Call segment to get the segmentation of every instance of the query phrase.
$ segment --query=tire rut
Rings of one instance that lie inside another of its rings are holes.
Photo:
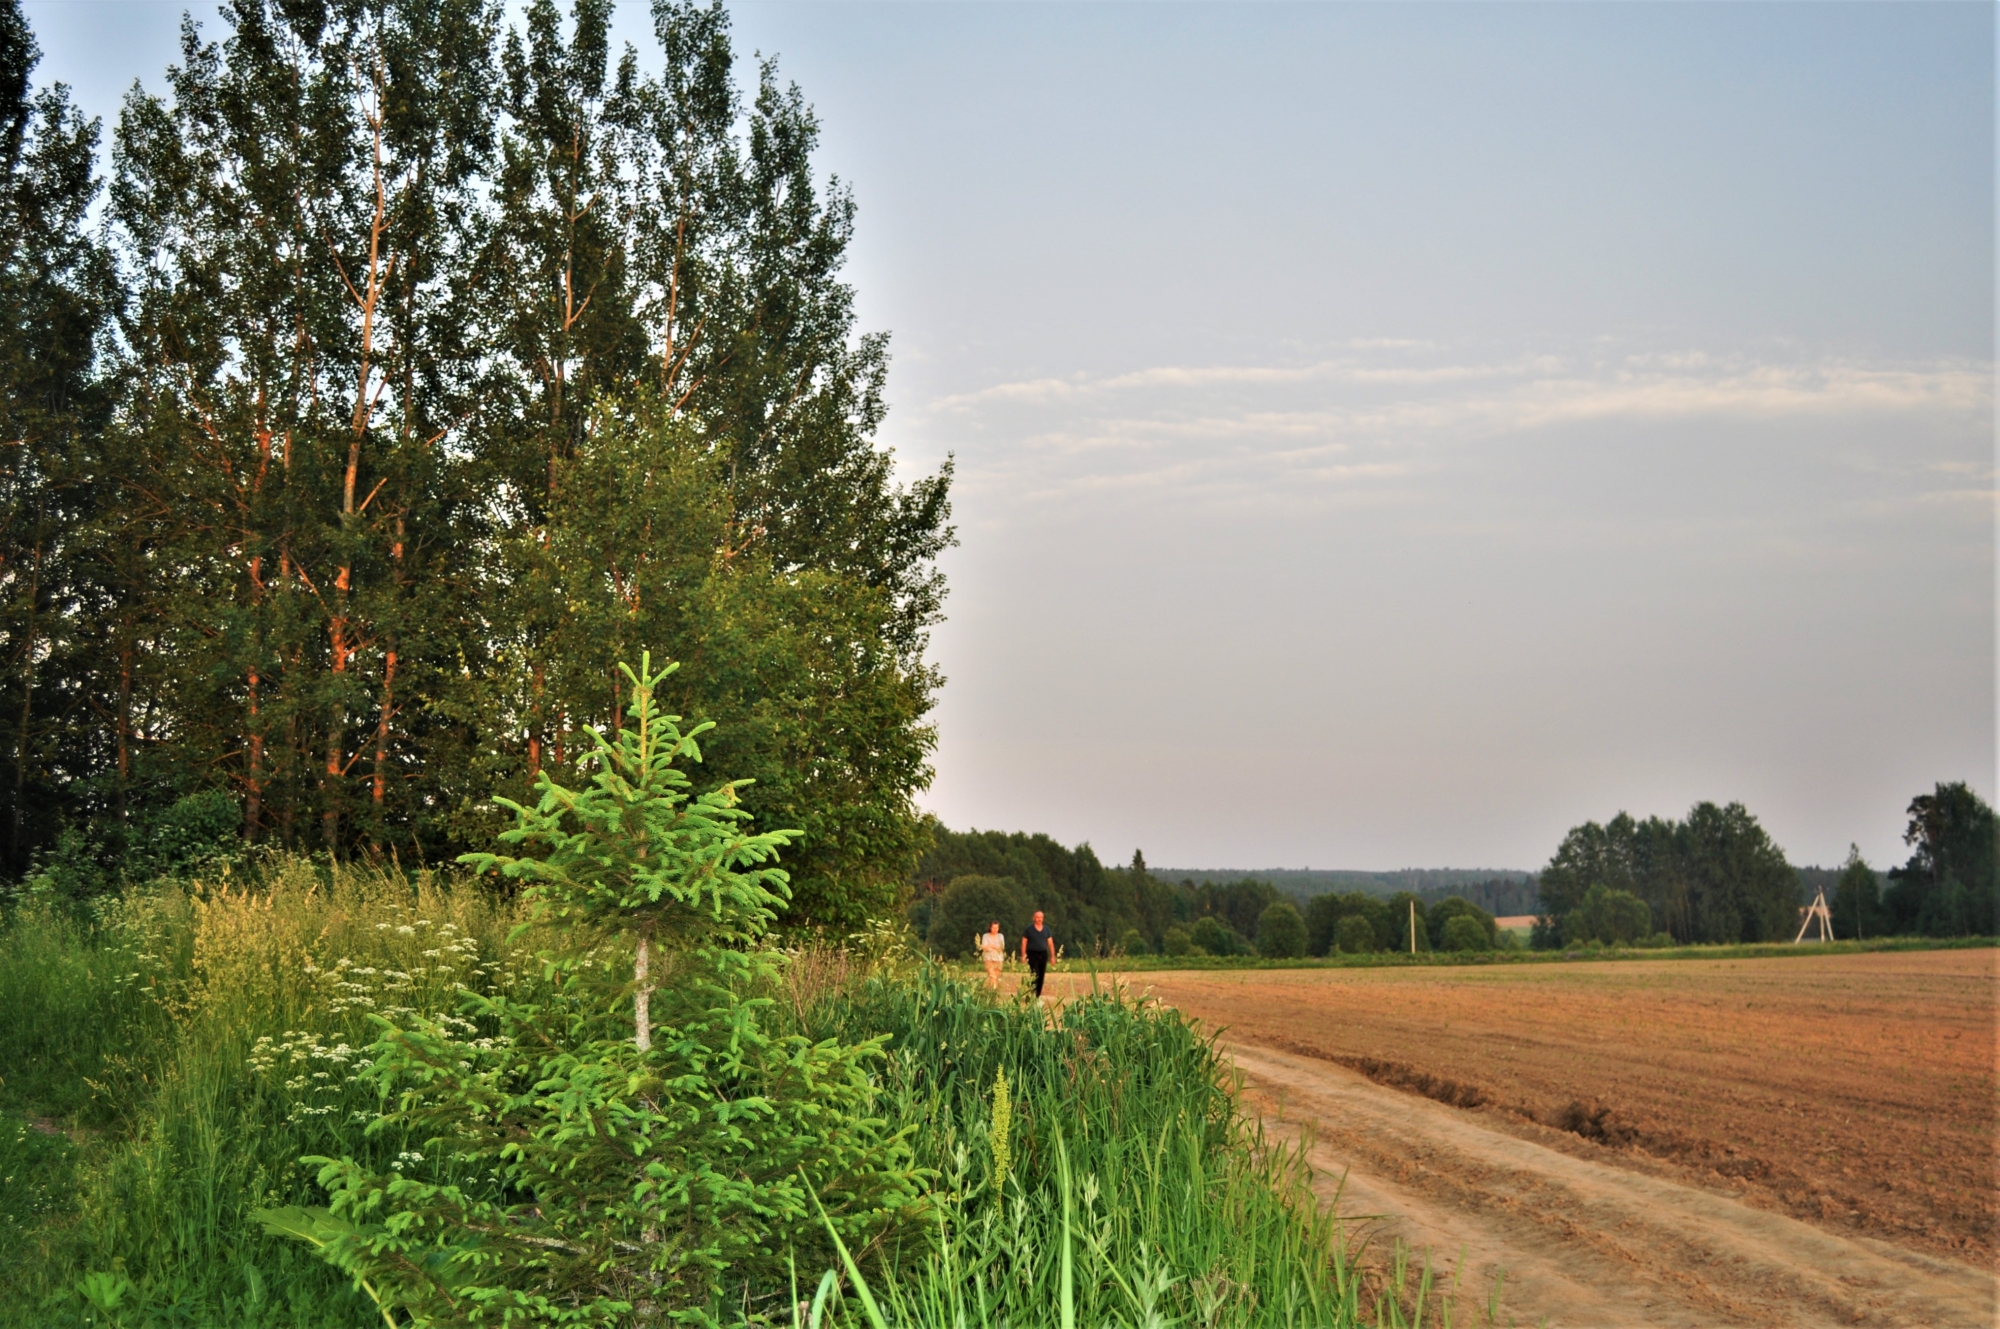
[[[1471,1324],[1501,1272],[1500,1323],[1693,1329],[1724,1326],[1916,1325],[1992,1329],[1997,1311],[1993,1272],[1822,1229],[1703,1189],[1549,1148],[1484,1123],[1479,1114],[1448,1104],[1474,1097],[1455,1086],[1420,1083],[1397,1067],[1350,1067],[1237,1039],[1227,1045],[1272,1136],[1307,1140],[1322,1199],[1337,1202],[1379,1254],[1391,1239],[1430,1253],[1434,1268],[1458,1271],[1458,1323]]]

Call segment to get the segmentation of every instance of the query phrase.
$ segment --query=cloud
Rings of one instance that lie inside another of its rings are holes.
[[[1260,493],[1275,504],[1316,503],[1335,491],[1408,485],[1419,477],[1477,463],[1482,443],[1561,429],[1606,430],[1609,442],[1627,437],[1618,426],[1651,422],[1756,430],[1782,421],[1825,421],[1878,439],[1853,466],[1925,472],[1927,486],[1991,487],[1987,451],[1969,457],[1962,439],[1991,436],[1993,366],[1961,361],[1886,366],[1833,360],[1780,362],[1685,349],[1628,353],[1607,344],[1498,358],[1452,357],[1427,342],[1349,343],[1341,354],[1289,364],[1165,365],[1101,375],[1007,381],[916,405],[918,423],[957,450],[969,490],[1033,494],[1039,503],[1064,494],[1180,490],[1192,500],[1219,501],[1226,494]],[[1912,432],[1961,442],[1940,447],[1905,445]]]

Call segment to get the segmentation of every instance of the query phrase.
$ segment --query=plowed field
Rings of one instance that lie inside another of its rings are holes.
[[[1996,999],[2000,997],[2000,951],[1982,950],[1740,960],[1604,962],[1463,968],[1173,972],[1133,975],[1130,984],[1211,1024],[1234,1046],[1251,1095],[1280,1132],[1311,1123],[1321,1173],[1351,1175],[1343,1210],[1382,1214],[1386,1233],[1467,1252],[1474,1283],[1506,1267],[1513,1310],[1560,1324],[1992,1323],[1996,1237]],[[1088,981],[1064,974],[1061,990],[1073,993]]]

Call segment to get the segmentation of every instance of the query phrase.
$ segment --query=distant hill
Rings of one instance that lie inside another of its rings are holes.
[[[1257,869],[1189,869],[1151,868],[1153,875],[1162,880],[1200,885],[1252,879],[1269,882],[1282,893],[1302,901],[1320,894],[1362,892],[1384,898],[1406,890],[1428,901],[1458,894],[1498,915],[1533,913],[1537,905],[1535,874],[1522,870],[1478,868],[1474,869],[1406,869],[1382,872],[1350,870],[1273,868]]]

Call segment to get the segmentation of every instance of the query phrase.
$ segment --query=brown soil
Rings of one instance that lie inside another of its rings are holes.
[[[1496,1272],[1507,1269],[1502,1309],[1523,1320],[1563,1324],[1995,1324],[1996,996],[2000,996],[2000,952],[1983,950],[1742,960],[1606,962],[1477,968],[1171,972],[1134,975],[1132,983],[1223,1032],[1255,1103],[1280,1135],[1307,1125],[1315,1164],[1330,1190],[1346,1174],[1343,1213],[1384,1215],[1383,1234],[1428,1247],[1446,1264],[1464,1249],[1466,1284],[1482,1302]],[[1087,980],[1051,976],[1067,994]]]

